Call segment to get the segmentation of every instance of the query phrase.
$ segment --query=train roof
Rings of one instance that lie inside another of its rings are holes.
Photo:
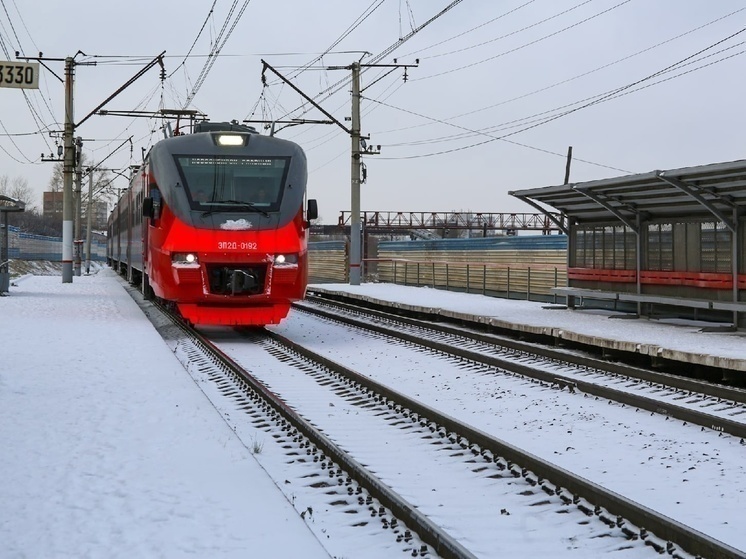
[[[242,125],[234,122],[202,122],[196,124],[192,133],[173,136],[159,141],[151,149],[148,155],[151,161],[165,154],[212,154],[223,153],[228,155],[235,154],[262,156],[288,156],[305,159],[305,155],[301,147],[292,141],[259,133],[254,127]],[[247,137],[243,144],[238,146],[223,145],[219,146],[216,138],[221,133],[227,133],[233,135],[243,135]]]
[[[232,131],[249,133],[258,134],[258,131],[253,127],[239,124],[236,122],[210,122],[206,121],[202,122],[196,123],[194,127],[194,133],[224,131]]]

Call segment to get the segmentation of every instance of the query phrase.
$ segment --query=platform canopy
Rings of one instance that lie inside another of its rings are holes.
[[[25,203],[19,200],[0,194],[0,212],[15,212],[24,211],[25,207]]]
[[[567,234],[568,230],[567,222],[582,223],[604,222],[619,220],[636,231],[639,216],[643,222],[658,218],[701,217],[712,216],[715,220],[723,222],[732,232],[738,227],[733,215],[746,208],[746,160],[730,162],[713,164],[669,170],[661,170],[600,180],[508,192],[513,196],[520,199],[544,213]],[[542,203],[561,212],[564,219],[556,220]]]

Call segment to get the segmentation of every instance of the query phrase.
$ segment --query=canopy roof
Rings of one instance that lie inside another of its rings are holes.
[[[0,212],[11,212],[24,211],[25,207],[25,203],[5,195],[0,195]]]
[[[746,207],[746,159],[738,161],[630,175],[608,179],[508,192],[513,196],[522,200],[552,217],[540,203],[553,207],[563,214],[563,219],[556,223],[567,232],[567,220],[574,222],[604,222],[619,220],[637,231],[637,215],[644,221],[659,218],[688,217],[709,217],[722,222],[733,232],[737,228],[733,218],[734,208],[740,212]]]

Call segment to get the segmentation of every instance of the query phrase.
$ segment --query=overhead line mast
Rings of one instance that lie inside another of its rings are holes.
[[[268,69],[336,124],[350,136],[351,142],[351,207],[349,271],[350,285],[359,285],[361,281],[362,250],[361,201],[360,185],[365,179],[367,172],[363,173],[364,177],[361,182],[362,155],[376,155],[380,153],[380,145],[375,148],[368,146],[365,140],[371,137],[361,137],[360,111],[360,100],[361,96],[360,75],[362,67],[374,67],[405,68],[404,80],[408,78],[405,70],[418,65],[394,64],[362,64],[357,61],[348,66],[340,67],[328,67],[329,71],[343,69],[352,71],[352,93],[351,128],[348,128],[265,61],[263,59],[262,82],[266,86],[265,72]]]
[[[45,60],[52,61],[65,61],[65,116],[63,136],[63,200],[62,283],[73,283],[73,241],[74,231],[73,176],[76,158],[76,149],[74,137],[75,131],[79,126],[150,69],[158,63],[161,67],[161,79],[165,79],[165,72],[163,62],[164,51],[149,63],[86,116],[76,124],[74,120],[74,105],[73,98],[75,65],[96,65],[96,62],[76,62],[74,57],[80,54],[86,55],[80,50],[75,56],[62,59],[56,58],[43,58],[41,53],[36,57],[23,57],[16,54],[16,58],[41,62]]]

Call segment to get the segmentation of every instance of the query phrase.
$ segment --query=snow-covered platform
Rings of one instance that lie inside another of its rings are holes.
[[[97,275],[75,277],[73,283],[63,284],[60,276],[27,276],[14,281],[9,296],[0,297],[0,543],[1,557],[176,557],[243,558],[247,557],[324,558],[330,557],[301,517],[188,374],[126,291],[114,272],[104,268]]]
[[[708,332],[703,323],[658,320],[621,318],[621,313],[610,311],[572,310],[544,303],[488,297],[480,295],[459,293],[423,287],[408,287],[390,284],[365,283],[358,286],[343,284],[321,284],[309,286],[309,291],[365,301],[376,304],[492,326],[502,329],[553,338],[557,344],[569,342],[606,350],[639,354],[650,357],[653,361],[662,359],[696,365],[721,368],[726,376],[746,374],[746,331]]]

